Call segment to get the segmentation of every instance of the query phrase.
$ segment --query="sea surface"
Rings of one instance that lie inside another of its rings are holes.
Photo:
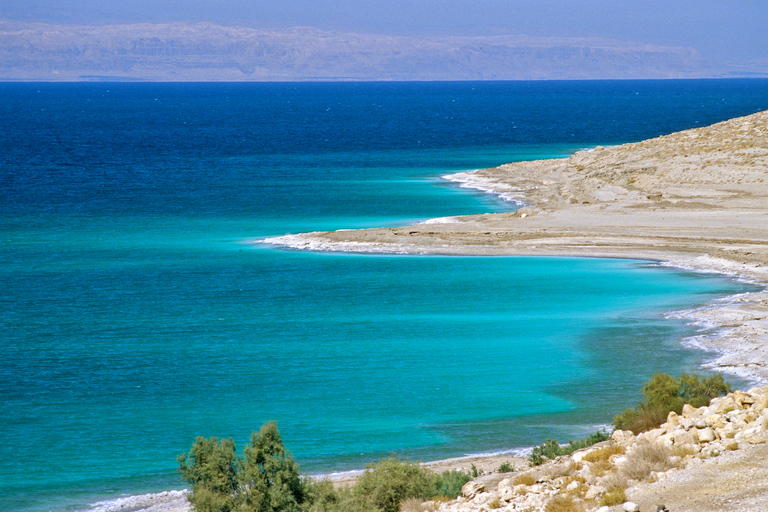
[[[234,438],[240,449],[264,421],[276,420],[285,442],[306,473],[353,470],[390,453],[421,460],[521,449],[552,437],[564,441],[591,433],[639,399],[639,387],[652,373],[693,371],[709,356],[683,347],[681,341],[696,329],[666,314],[750,289],[747,284],[712,275],[681,272],[646,261],[551,258],[386,256],[295,252],[253,243],[253,239],[302,231],[401,225],[441,216],[506,211],[517,205],[458,188],[439,176],[518,160],[566,156],[580,149],[639,140],[768,109],[768,80],[689,81],[220,84],[85,83],[79,84],[0,83],[0,508],[7,511],[88,510],[95,501],[185,487],[176,472],[176,458],[198,435]]]

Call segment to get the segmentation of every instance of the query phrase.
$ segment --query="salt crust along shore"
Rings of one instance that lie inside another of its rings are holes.
[[[725,274],[762,286],[768,285],[768,111],[700,128],[692,129],[640,142],[579,152],[568,158],[523,162],[452,175],[446,179],[525,205],[515,212],[435,219],[407,227],[294,234],[255,241],[301,250],[404,254],[564,256],[646,259],[681,269]],[[675,431],[681,440],[693,440],[693,454],[680,460],[680,468],[654,475],[655,483],[633,482],[626,495],[640,504],[640,511],[655,511],[657,502],[666,504],[670,511],[768,511],[768,388],[753,388],[745,402],[722,414],[713,412],[725,399],[683,415],[683,428],[679,418],[641,439],[618,436],[630,453],[639,442],[651,441],[675,445]],[[707,333],[685,341],[714,354],[707,367],[763,384],[768,382],[768,289],[719,300],[700,308],[676,314],[685,320],[707,327]],[[434,470],[467,469],[473,464],[485,474],[476,481],[475,494],[440,506],[438,510],[464,512],[495,510],[541,510],[557,491],[583,497],[577,489],[553,491],[557,484],[542,483],[524,491],[532,500],[506,500],[523,491],[504,483],[505,475],[494,472],[502,462],[511,462],[517,469],[526,467],[525,459],[503,456],[453,459],[426,464]],[[127,498],[123,505],[102,512],[130,509],[157,512],[182,512],[190,509],[187,501],[164,493],[145,505],[137,501],[146,497]],[[712,429],[716,439],[699,443],[698,430]],[[541,470],[575,462],[568,458],[546,464]],[[600,509],[593,501],[587,501],[589,511]],[[601,510],[624,510],[622,504]],[[719,425],[732,429],[718,433]]]

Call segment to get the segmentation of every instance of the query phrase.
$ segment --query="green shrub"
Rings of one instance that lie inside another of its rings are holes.
[[[388,458],[368,466],[365,472],[360,478],[354,488],[354,493],[369,505],[362,510],[385,512],[399,512],[401,502],[408,498],[427,498],[435,495],[435,481],[425,469],[418,464],[402,460],[398,458]]]
[[[305,496],[304,482],[300,479],[297,465],[289,452],[283,445],[275,422],[269,422],[251,436],[250,445],[245,448],[242,459],[237,457],[234,443],[230,438],[220,441],[215,437],[208,439],[197,437],[188,456],[186,452],[177,458],[180,464],[178,469],[182,476],[193,487],[188,499],[196,511],[205,512],[300,512]]]
[[[189,453],[183,453],[177,459],[179,463],[178,470],[184,480],[188,481],[191,485],[192,489],[188,499],[195,509],[201,512],[229,512],[234,509],[237,486],[237,474],[239,463],[236,456],[235,442],[231,439],[224,439],[220,441],[215,437],[208,438],[197,437]]]
[[[534,447],[529,459],[530,464],[534,466],[540,465],[547,460],[551,460],[564,455],[568,455],[579,449],[585,448],[606,440],[611,437],[608,433],[601,431],[597,431],[586,438],[576,441],[571,440],[567,445],[561,445],[557,440],[547,439],[543,444]]]
[[[461,488],[473,478],[468,474],[460,471],[447,471],[435,475],[434,494],[427,497],[444,497],[455,498],[461,495]]]
[[[508,461],[504,461],[500,466],[499,465],[498,472],[503,473],[514,472],[514,468]]]
[[[721,374],[705,377],[695,374],[683,374],[677,379],[665,373],[659,373],[652,376],[651,380],[645,383],[643,387],[643,394],[645,398],[635,409],[627,409],[614,418],[614,426],[621,430],[629,430],[636,434],[655,428],[665,422],[670,411],[681,413],[683,405],[687,403],[694,407],[698,407],[709,404],[712,398],[726,394],[731,391],[731,385],[725,382]]]
[[[341,500],[340,494],[335,489],[332,482],[326,479],[317,481],[307,478],[303,481],[305,504],[304,508],[309,512],[332,512],[336,511]]]

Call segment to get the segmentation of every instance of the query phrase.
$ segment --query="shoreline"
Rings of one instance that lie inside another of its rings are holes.
[[[649,260],[681,270],[720,274],[758,286],[761,290],[726,298],[703,306],[678,319],[708,327],[710,332],[697,338],[695,347],[717,355],[704,367],[757,383],[768,383],[768,166],[768,110],[701,128],[691,129],[635,143],[579,151],[567,158],[518,162],[493,168],[449,174],[442,177],[463,187],[489,193],[522,206],[515,212],[438,218],[403,227],[305,233],[255,240],[295,250],[395,254],[593,257]]]
[[[680,341],[715,355],[703,367],[759,384],[768,383],[768,111],[640,142],[578,152],[568,158],[522,162],[451,175],[446,179],[521,204],[516,212],[437,218],[409,226],[296,234],[253,241],[298,250],[392,254],[594,257],[648,260],[681,270],[722,274],[761,287],[758,291],[732,295],[683,312],[670,312],[670,317],[706,327],[706,333]],[[476,467],[483,472],[494,471],[503,462],[509,461],[519,468],[528,463],[523,457],[492,454],[468,456],[422,463],[435,471]],[[136,501],[133,510],[149,512],[187,512],[190,504],[174,495],[165,505],[159,502],[147,507]],[[349,485],[357,476],[349,471],[333,481],[338,485]]]

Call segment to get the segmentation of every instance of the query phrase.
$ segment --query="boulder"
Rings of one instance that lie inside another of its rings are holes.
[[[614,443],[618,446],[626,448],[635,442],[635,435],[630,431],[619,430],[615,430],[611,437]]]
[[[733,398],[741,407],[750,406],[755,403],[755,399],[749,394],[739,390],[738,390],[733,393]]]
[[[697,434],[698,438],[698,441],[700,444],[713,442],[713,441],[717,440],[717,435],[715,431],[711,428],[708,427],[698,430]]]
[[[480,493],[484,492],[486,488],[482,482],[476,481],[470,481],[463,486],[461,490],[463,496],[469,499],[473,498]]]
[[[711,408],[715,414],[725,414],[729,412],[741,409],[740,405],[734,399],[731,395],[718,399],[713,399],[711,403]]]
[[[584,496],[584,500],[590,501],[595,499],[606,491],[606,488],[602,486],[591,486],[586,492]]]
[[[673,432],[673,441],[674,445],[692,445],[697,444],[697,440],[694,432],[681,429],[678,429]]]
[[[682,410],[682,415],[687,418],[687,417],[691,417],[698,410],[689,404],[684,404]]]
[[[726,421],[724,417],[716,414],[711,414],[713,415],[708,415],[705,419],[708,426],[718,429],[722,428],[726,425]]]
[[[665,424],[669,427],[673,428],[678,426],[680,423],[680,416],[674,411],[670,411],[667,417],[666,423]]]
[[[640,512],[640,507],[638,504],[629,501],[624,503],[622,509],[626,512]]]
[[[566,486],[566,491],[571,492],[577,491],[580,487],[581,485],[579,481],[575,480],[574,480]]]

